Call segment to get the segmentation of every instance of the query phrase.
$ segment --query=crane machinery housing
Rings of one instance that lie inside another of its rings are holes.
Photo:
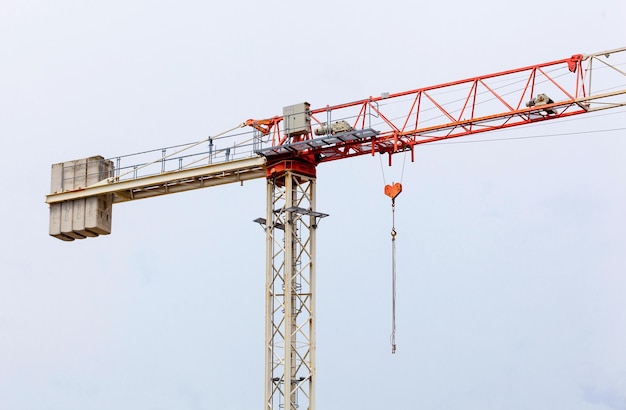
[[[320,220],[328,215],[316,209],[316,167],[322,163],[364,155],[387,154],[390,165],[394,154],[407,151],[413,160],[416,147],[423,144],[626,106],[626,51],[625,47],[591,54],[576,54],[566,58],[447,83],[377,96],[338,105],[313,108],[306,102],[284,107],[282,115],[260,120],[249,119],[226,131],[191,144],[110,158],[97,156],[52,164],[51,193],[45,198],[50,210],[49,234],[66,242],[111,233],[112,209],[114,204],[224,184],[266,178],[266,216],[254,220],[263,226],[266,235],[265,342],[265,409],[315,409],[315,326],[316,231]]]

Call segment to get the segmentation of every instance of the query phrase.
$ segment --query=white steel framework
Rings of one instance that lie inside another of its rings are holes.
[[[315,211],[315,178],[287,170],[284,174],[267,180],[267,207],[266,220],[256,220],[265,224],[266,236],[266,296],[265,373],[265,410],[282,408],[291,410],[302,409],[314,410],[315,384],[315,246],[316,230],[319,219],[327,215]]]

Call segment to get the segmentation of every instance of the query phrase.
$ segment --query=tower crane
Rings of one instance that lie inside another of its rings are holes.
[[[224,132],[188,145],[111,158],[96,156],[52,165],[51,192],[45,197],[50,209],[50,235],[65,241],[110,234],[113,204],[260,178],[266,178],[266,215],[255,220],[264,228],[266,237],[265,334],[265,389],[264,408],[315,409],[315,382],[316,232],[320,220],[328,215],[316,209],[316,167],[323,163],[365,155],[387,154],[390,166],[395,153],[407,152],[414,161],[414,152],[419,145],[579,115],[626,105],[626,53],[625,47],[591,54],[577,54],[562,59],[431,86],[377,96],[351,102],[314,108],[307,102],[284,107],[283,114],[264,119],[249,119]]]

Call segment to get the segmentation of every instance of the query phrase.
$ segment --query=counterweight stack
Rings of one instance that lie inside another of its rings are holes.
[[[106,235],[111,233],[113,193],[103,193],[101,194],[50,204],[50,235],[62,240],[68,241],[101,235]],[[112,176],[114,167],[112,162],[98,156],[52,165],[51,188],[52,194],[80,190],[95,184]]]

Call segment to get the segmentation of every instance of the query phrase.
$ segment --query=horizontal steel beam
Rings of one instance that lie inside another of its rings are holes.
[[[123,202],[213,186],[266,177],[265,164],[265,157],[254,157],[208,165],[126,180],[118,180],[115,176],[84,188],[46,195],[46,203],[51,204],[105,194],[114,194],[114,202]]]

